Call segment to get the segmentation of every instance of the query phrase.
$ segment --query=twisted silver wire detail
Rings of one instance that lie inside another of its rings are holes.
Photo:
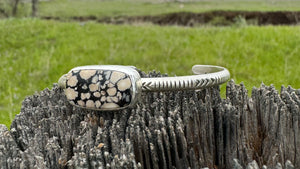
[[[162,91],[183,90],[190,90],[201,89],[212,86],[218,85],[226,82],[230,78],[230,74],[228,70],[225,68],[217,66],[205,65],[195,65],[192,69],[195,75],[186,76],[170,77],[147,78],[142,78],[141,81],[142,87],[142,91]]]

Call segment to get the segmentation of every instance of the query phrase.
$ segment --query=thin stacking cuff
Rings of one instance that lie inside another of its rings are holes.
[[[60,78],[58,83],[60,87],[64,89],[65,94],[68,100],[72,105],[90,109],[101,110],[103,111],[108,110],[117,110],[129,107],[134,105],[140,97],[141,92],[163,91],[186,90],[191,90],[200,89],[221,84],[230,79],[230,72],[225,68],[217,66],[205,65],[197,65],[193,66],[192,70],[196,75],[172,77],[144,78],[141,78],[135,67],[131,66],[109,65],[104,65],[100,66],[94,65],[96,66],[83,66],[74,68]]]

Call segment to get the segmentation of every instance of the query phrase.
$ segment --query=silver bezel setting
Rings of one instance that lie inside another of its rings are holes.
[[[70,70],[68,73],[78,70],[103,70],[118,71],[124,73],[130,78],[132,85],[130,92],[131,96],[131,101],[129,105],[122,107],[114,108],[110,109],[106,108],[104,109],[90,108],[84,107],[77,105],[71,104],[77,107],[102,111],[108,111],[124,109],[130,107],[134,106],[138,100],[141,94],[141,79],[140,75],[135,68],[136,67],[131,66],[111,65],[87,65],[89,66],[84,66],[76,67]],[[59,86],[62,88],[65,88],[66,80],[67,80],[65,75],[64,75],[60,78],[59,82]]]

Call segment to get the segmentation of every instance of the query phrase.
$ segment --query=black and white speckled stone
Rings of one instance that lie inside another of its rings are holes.
[[[113,109],[125,107],[131,103],[132,97],[131,93],[132,87],[132,83],[130,77],[126,74],[122,72],[113,70],[94,70],[84,69],[82,70],[74,70],[68,73],[67,76],[65,93],[67,98],[71,104],[82,107],[96,109]]]

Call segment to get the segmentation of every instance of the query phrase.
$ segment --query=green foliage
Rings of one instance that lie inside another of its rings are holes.
[[[0,18],[15,17],[25,17],[29,15],[30,11],[30,4],[23,1],[24,0],[19,0],[19,2],[16,9],[16,13],[14,15],[13,9],[15,5],[16,1],[17,0],[0,0]]]
[[[5,0],[0,0],[0,18],[3,17],[7,17],[11,15],[12,11],[12,7],[11,2],[13,1]]]
[[[225,66],[231,71],[231,76],[237,83],[244,82],[248,90],[253,86],[259,86],[263,82],[268,85],[273,84],[278,88],[282,85],[291,85],[296,88],[300,87],[299,47],[300,41],[300,31],[299,26],[290,27],[286,26],[273,26],[259,27],[255,26],[239,27],[206,27],[198,28],[176,27],[162,27],[151,25],[124,25],[120,26],[99,24],[90,22],[85,23],[45,21],[36,19],[8,19],[0,21],[0,65],[1,69],[0,74],[1,79],[0,86],[0,123],[9,125],[15,114],[19,113],[22,101],[26,95],[31,95],[36,91],[40,91],[47,87],[51,88],[53,83],[56,83],[60,76],[74,67],[83,65],[108,64],[133,65],[144,71],[159,70],[170,75],[185,75],[191,73],[191,67],[195,64],[207,64]],[[222,92],[224,95],[225,89],[223,84]]]
[[[234,25],[237,26],[247,26],[248,24],[245,18],[244,17],[239,15],[239,17],[238,15],[235,19],[234,17]]]

